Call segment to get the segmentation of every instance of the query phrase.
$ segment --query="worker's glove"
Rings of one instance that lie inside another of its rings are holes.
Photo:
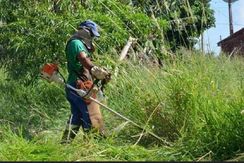
[[[104,69],[100,68],[101,67],[94,66],[93,68],[92,66],[91,73],[96,79],[102,80],[105,79],[109,76],[109,72]]]

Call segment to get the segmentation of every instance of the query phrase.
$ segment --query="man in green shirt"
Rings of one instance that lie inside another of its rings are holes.
[[[90,59],[91,55],[96,50],[92,42],[95,37],[99,37],[100,35],[97,28],[97,24],[90,20],[88,20],[81,23],[78,29],[68,41],[66,45],[65,51],[67,60],[67,68],[69,73],[67,83],[73,87],[78,88],[78,82],[83,84],[89,81],[93,81],[94,77],[96,79],[102,80],[106,79],[109,74],[107,71],[94,65]],[[71,114],[68,121],[67,120],[67,125],[63,135],[61,143],[69,143],[74,139],[80,128],[80,126],[82,127],[84,132],[88,132],[93,127],[98,128],[101,134],[104,132],[102,116],[100,110],[99,106],[93,103],[88,103],[85,99],[80,97],[76,92],[66,87],[66,96],[71,106]]]

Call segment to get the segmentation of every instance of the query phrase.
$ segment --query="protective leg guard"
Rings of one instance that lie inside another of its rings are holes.
[[[105,136],[105,130],[104,123],[102,115],[99,104],[96,103],[92,101],[88,106],[88,110],[92,126],[93,130],[98,131],[101,136]]]

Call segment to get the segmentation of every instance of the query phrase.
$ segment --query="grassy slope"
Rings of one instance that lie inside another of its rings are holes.
[[[189,54],[178,58],[173,62],[165,63],[164,69],[148,68],[129,63],[119,67],[119,72],[113,79],[106,89],[108,98],[107,103],[110,107],[155,133],[173,144],[172,148],[167,148],[146,134],[138,143],[140,131],[129,124],[104,140],[93,139],[92,135],[84,136],[81,132],[72,145],[63,146],[58,144],[67,117],[69,113],[69,106],[64,96],[62,87],[40,81],[33,87],[26,87],[15,81],[6,81],[6,77],[2,74],[0,86],[2,94],[0,100],[1,111],[0,118],[4,125],[0,129],[0,160],[196,160],[203,156],[201,160],[223,160],[233,158],[237,154],[244,151],[243,141],[244,131],[244,117],[239,113],[244,107],[244,90],[243,85],[244,73],[243,60],[237,59],[230,60],[224,57],[219,58],[207,57],[197,55],[193,56]],[[103,109],[107,128],[110,133],[123,122],[107,111]],[[23,134],[13,134],[12,130]],[[22,125],[21,132],[18,131]],[[17,135],[25,135],[23,137]],[[244,159],[240,156],[240,160]]]

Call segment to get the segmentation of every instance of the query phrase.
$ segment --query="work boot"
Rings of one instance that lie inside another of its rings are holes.
[[[72,141],[76,136],[80,128],[80,126],[75,125],[71,125],[71,127],[66,127],[65,131],[64,132],[60,143],[63,144],[68,144],[72,142]]]

